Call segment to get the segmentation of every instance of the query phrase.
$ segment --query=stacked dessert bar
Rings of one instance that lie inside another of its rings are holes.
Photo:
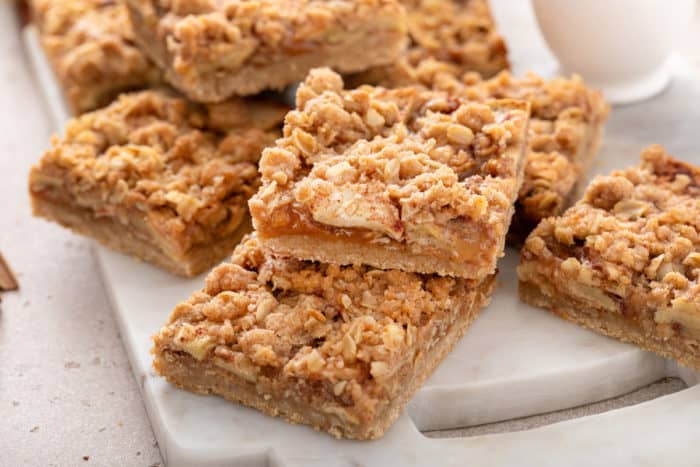
[[[91,0],[34,0],[29,3],[45,52],[74,114],[92,111],[69,123],[63,137],[53,139],[51,147],[30,174],[30,189],[34,213],[94,238],[108,246],[180,275],[191,276],[204,272],[229,255],[244,233],[250,230],[247,201],[260,184],[257,165],[262,149],[275,143],[288,107],[273,95],[252,96],[248,94],[293,83],[315,64],[332,64],[345,71],[357,71],[396,60],[405,41],[405,12],[397,0],[284,1],[236,2],[134,2]],[[351,60],[340,54],[365,37],[371,53],[358,54]],[[127,95],[121,92],[144,89]]]
[[[444,92],[410,87],[391,90],[368,86],[344,91],[342,77],[329,69],[315,69],[309,75],[295,96],[297,108],[286,116],[282,139],[264,151],[260,164],[263,185],[249,203],[256,233],[246,238],[235,251],[232,261],[216,268],[207,278],[205,288],[177,307],[164,328],[155,337],[155,368],[173,384],[198,393],[212,393],[341,437],[368,439],[380,437],[398,416],[402,408],[460,338],[481,308],[489,302],[496,272],[496,260],[501,256],[517,193],[523,177],[530,106],[525,101],[501,100],[477,103]]]

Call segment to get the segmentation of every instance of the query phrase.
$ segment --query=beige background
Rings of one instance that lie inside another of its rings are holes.
[[[0,312],[0,466],[33,465],[123,465],[146,466],[161,465],[162,461],[113,319],[97,270],[90,243],[50,224],[31,218],[26,188],[26,177],[29,168],[46,147],[51,130],[48,117],[25,57],[10,2],[0,0],[0,199],[2,203],[0,218],[0,249],[17,273],[21,286],[20,292],[4,294]],[[525,429],[573,417],[591,414],[647,400],[683,388],[679,380],[665,380],[621,398],[567,411],[477,427],[428,434],[432,436],[459,436]],[[700,71],[700,22],[696,17],[693,29],[683,47],[683,53]]]

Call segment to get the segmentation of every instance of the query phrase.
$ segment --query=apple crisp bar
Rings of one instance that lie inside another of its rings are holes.
[[[250,224],[245,203],[259,185],[257,162],[263,148],[272,144],[277,137],[286,108],[272,101],[234,100],[206,107],[195,105],[165,90],[150,90],[122,96],[108,107],[82,116],[68,123],[63,138],[54,137],[50,148],[31,170],[29,182],[34,214],[59,223],[81,234],[93,237],[107,246],[142,259],[179,275],[192,276],[204,271],[228,255]]]
[[[497,259],[501,254],[523,172],[529,104],[521,101],[497,100],[486,103],[475,103],[440,92],[407,88],[390,90],[367,86],[345,92],[341,76],[327,69],[315,69],[299,89],[296,98],[297,109],[289,113],[285,120],[284,135],[275,146],[264,151],[260,165],[263,185],[249,204],[255,227],[264,245],[276,254],[339,264],[366,264],[374,267],[481,279],[494,272]]]
[[[412,84],[416,68],[425,60],[430,59],[437,60],[450,69],[453,74],[460,75],[466,72],[476,72],[485,77],[490,77],[509,68],[506,45],[502,37],[498,32],[487,0],[401,0],[407,10],[409,42],[409,46],[398,61],[389,65],[377,67],[348,77],[348,81],[351,85],[391,83],[395,86]]]
[[[160,73],[134,43],[133,31],[125,4],[119,0],[31,0],[32,15],[39,31],[40,40],[62,88],[66,99],[75,115],[107,105],[122,92],[149,87],[162,81]]]
[[[522,78],[514,78],[509,72],[503,72],[491,79],[485,80],[475,73],[467,73],[458,78],[450,68],[439,62],[427,60],[417,67],[412,79],[420,85],[479,101],[496,98],[520,99],[530,102],[532,108],[529,128],[528,149],[524,180],[520,190],[511,227],[508,234],[508,243],[520,245],[536,225],[545,218],[559,214],[581,195],[582,188],[588,169],[599,149],[604,125],[611,108],[600,92],[587,88],[579,76],[546,80],[532,73]]]
[[[700,370],[700,169],[672,158],[658,145],[643,150],[640,166],[596,178],[589,186],[583,199],[559,217],[546,219],[529,236],[524,246],[518,269],[521,299],[530,304],[549,309],[555,314],[600,333],[628,342],[670,358],[696,370]]]
[[[346,73],[362,71],[372,66],[387,64],[396,60],[405,46],[406,38],[405,10],[398,0],[242,0],[182,2],[159,0],[127,0],[141,47],[164,69],[167,80],[195,101],[216,102],[234,95],[251,95],[267,89],[281,89],[302,79],[312,67],[329,66]]]
[[[209,274],[204,288],[176,307],[168,322],[154,338],[154,368],[172,384],[199,394],[216,394],[257,409],[270,416],[281,416],[293,423],[303,423],[336,436],[357,439],[373,439],[382,436],[399,415],[403,407],[464,333],[481,308],[489,302],[494,282],[492,275],[480,283],[464,279],[415,274],[396,270],[378,270],[364,265],[342,266],[271,256],[252,234],[236,248],[231,262],[220,265]]]

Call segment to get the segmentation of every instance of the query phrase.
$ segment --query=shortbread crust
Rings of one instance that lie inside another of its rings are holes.
[[[251,95],[267,89],[280,89],[303,79],[311,68],[322,66],[330,66],[342,72],[358,72],[373,66],[390,63],[397,59],[406,43],[406,19],[404,9],[398,0],[234,0],[226,2],[200,1],[192,3],[157,0],[128,0],[138,40],[143,49],[164,69],[167,80],[193,100],[203,102],[217,102],[234,95]]]
[[[455,278],[413,274],[395,270],[379,270],[364,266],[342,266],[273,257],[263,250],[254,234],[237,247],[231,262],[220,265],[208,276],[204,289],[176,307],[166,325],[154,338],[155,369],[173,384],[196,393],[219,395],[255,408],[269,415],[283,417],[291,422],[307,424],[338,437],[368,439],[379,438],[397,418],[405,404],[464,333],[481,308],[489,302],[494,283],[492,275],[481,283]]]
[[[34,213],[96,239],[109,247],[137,257],[180,275],[193,276],[207,269],[228,255],[249,226],[246,202],[260,184],[256,163],[264,146],[274,144],[286,107],[271,101],[235,100],[209,107],[196,106],[166,90],[150,90],[122,96],[108,107],[82,116],[68,123],[64,138],[54,137],[51,147],[31,172],[29,181]]]
[[[79,114],[107,105],[122,92],[150,87],[161,82],[161,72],[134,43],[133,30],[125,4],[120,0],[113,1],[95,0],[30,0],[32,15],[38,29],[41,42],[73,113]]]
[[[280,255],[341,264],[365,264],[380,268],[451,275],[479,280],[494,272],[497,258],[502,255],[504,242],[523,172],[529,104],[521,101],[505,100],[476,103],[439,92],[420,90],[414,87],[392,90],[368,86],[344,92],[341,77],[328,69],[316,69],[297,92],[297,110],[290,112],[285,119],[284,137],[264,152],[260,163],[263,185],[249,204],[255,227],[265,247]]]
[[[677,361],[696,370],[700,369],[700,169],[672,158],[659,146],[652,146],[642,152],[641,165],[596,178],[589,186],[583,199],[559,217],[546,219],[533,231],[524,246],[519,267],[520,295],[525,302],[548,309],[560,316],[603,334],[631,343]]]

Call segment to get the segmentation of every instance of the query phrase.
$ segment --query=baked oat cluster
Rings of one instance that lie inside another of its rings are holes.
[[[414,66],[429,58],[435,59],[452,65],[461,72],[475,71],[487,77],[508,68],[507,51],[503,37],[497,32],[487,0],[401,0],[408,10],[408,20],[411,42],[406,54],[407,62]]]
[[[652,146],[643,152],[640,166],[596,178],[587,189],[584,198],[560,217],[545,219],[525,242],[519,273],[523,298],[533,304],[550,307],[556,312],[606,334],[636,343],[651,350],[677,359],[694,368],[700,368],[700,253],[700,169],[674,159],[659,146]]]
[[[531,105],[531,116],[528,139],[528,154],[525,167],[525,174],[516,205],[516,211],[509,234],[509,242],[516,245],[521,244],[533,228],[543,219],[560,213],[580,195],[579,186],[599,148],[603,126],[611,109],[600,92],[587,88],[579,76],[546,80],[532,73],[517,79],[507,72],[502,72],[490,79],[484,79],[476,73],[455,74],[453,67],[438,61],[429,59],[423,61],[408,75],[392,75],[382,81],[382,85],[390,87],[405,86],[408,81],[430,89],[439,90],[475,101],[506,98],[528,101]]]
[[[133,229],[133,235],[160,248],[165,256],[184,257],[198,247],[218,242],[235,234],[246,216],[246,201],[258,187],[257,161],[263,148],[272,144],[279,134],[278,128],[286,109],[275,102],[230,102],[207,108],[190,103],[168,91],[145,91],[121,96],[115,103],[100,111],[86,114],[68,123],[64,138],[53,138],[51,147],[30,174],[30,188],[36,212],[90,234],[89,221],[80,222],[65,216],[53,216],[48,208],[53,202],[74,208],[74,213],[97,219],[111,218],[114,222]],[[211,258],[196,267],[179,270],[176,264],[168,268],[186,275],[196,274],[211,264]],[[148,253],[126,248],[128,252],[149,260]],[[93,235],[111,245],[111,240],[94,231]],[[226,251],[213,256],[226,256]]]
[[[161,73],[135,44],[133,31],[126,7],[121,1],[89,0],[30,0],[30,7],[38,29],[42,45],[63,88],[67,102],[76,115],[108,104],[124,91],[149,87],[161,82]]]
[[[231,375],[251,387],[225,396],[273,414],[279,409],[274,400],[285,398],[295,408],[282,411],[282,415],[293,421],[309,423],[334,435],[355,438],[377,438],[399,414],[398,400],[405,400],[436,363],[430,352],[444,353],[442,340],[446,334],[463,332],[456,323],[461,311],[472,317],[473,304],[486,301],[493,281],[488,281],[478,290],[466,280],[432,275],[421,275],[395,270],[381,270],[359,265],[347,266],[302,261],[271,256],[262,249],[254,234],[246,238],[236,250],[230,263],[222,264],[208,275],[204,289],[176,307],[168,323],[155,337],[155,368],[176,384],[200,392],[216,392],[218,387],[196,387],[196,381],[179,378],[175,366],[205,364],[223,380]],[[414,365],[427,371],[423,373],[411,370]]]
[[[370,84],[390,84],[395,87],[415,84],[417,72],[424,62],[438,62],[456,76],[468,72],[476,72],[485,77],[490,77],[509,68],[506,45],[493,20],[487,0],[401,0],[407,11],[407,17],[409,44],[401,57],[395,63],[374,68],[348,77],[348,82],[353,85]]]
[[[312,72],[297,93],[297,109],[287,114],[283,138],[264,152],[260,166],[263,186],[250,205],[256,228],[267,246],[278,254],[295,255],[305,259],[339,262],[343,264],[362,263],[383,268],[397,268],[417,272],[447,274],[480,279],[493,272],[511,216],[513,203],[522,179],[523,153],[529,109],[527,103],[511,101],[493,101],[487,104],[460,99],[450,94],[411,87],[392,90],[367,86],[345,91],[339,75],[327,69],[319,69]],[[308,251],[296,244],[304,236],[308,238]],[[353,250],[348,242],[362,247]]]

